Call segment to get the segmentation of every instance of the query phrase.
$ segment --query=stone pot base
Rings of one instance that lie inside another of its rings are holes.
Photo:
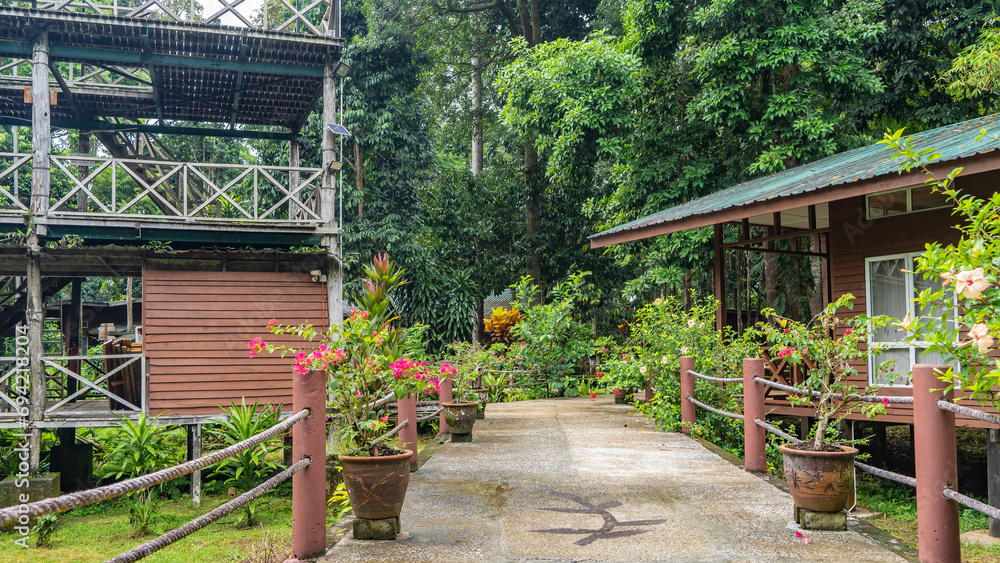
[[[472,442],[472,433],[457,434],[451,433],[451,442]]]
[[[847,531],[847,515],[846,511],[842,510],[835,512],[818,512],[794,506],[794,520],[804,529],[808,530],[831,531]]]
[[[352,537],[357,540],[395,540],[400,531],[400,523],[398,517],[384,519],[372,520],[361,518],[356,518],[353,522]]]

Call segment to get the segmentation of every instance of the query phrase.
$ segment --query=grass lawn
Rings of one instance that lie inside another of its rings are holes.
[[[917,549],[917,526],[915,494],[913,489],[904,485],[898,485],[858,471],[858,501],[859,505],[884,515],[871,518],[867,521],[890,534],[912,548]],[[963,543],[962,550],[962,561],[980,563],[1000,563],[1000,544],[987,547]],[[988,518],[974,510],[962,508],[960,512],[960,528],[962,532],[988,528]]]
[[[274,551],[278,563],[290,554],[292,517],[291,497],[271,494],[261,499],[257,509],[257,522],[250,528],[236,528],[241,510],[229,515],[143,560],[150,563],[232,562],[242,561],[260,563],[272,561],[265,552]],[[43,563],[100,562],[156,537],[132,538],[127,511],[124,507],[106,503],[102,506],[81,508],[61,515],[59,523],[50,539],[51,547],[35,548],[35,534],[30,537],[30,551],[13,543],[17,537],[12,533],[0,534],[0,561]],[[203,496],[200,509],[192,508],[190,496],[185,496],[178,500],[165,502],[160,509],[162,516],[154,530],[164,533],[228,501],[226,496]]]

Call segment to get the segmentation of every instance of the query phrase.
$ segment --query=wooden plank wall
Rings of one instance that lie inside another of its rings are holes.
[[[245,397],[248,403],[258,400],[291,405],[292,359],[263,354],[249,360],[247,342],[258,335],[269,342],[283,341],[267,332],[266,326],[272,317],[285,324],[310,323],[324,327],[328,319],[325,284],[312,282],[308,274],[245,272],[168,271],[146,270],[143,276],[143,327],[145,352],[149,360],[149,409],[151,414],[188,415],[218,413],[220,408]],[[299,344],[291,337],[282,337],[290,344]]]
[[[865,202],[863,197],[830,202],[830,244],[833,299],[849,292],[855,296],[853,314],[865,313],[866,307],[865,258],[923,251],[927,242],[936,240],[944,244],[957,242],[959,233],[952,227],[960,222],[952,213],[951,208],[882,218],[869,221],[865,220],[864,211]],[[987,173],[961,178],[958,185],[963,191],[982,196],[992,195],[993,191],[1000,186],[1000,173]],[[890,405],[886,415],[877,419],[883,422],[912,424],[912,405]],[[807,416],[812,410],[791,407],[786,400],[768,400],[768,410],[773,413]],[[912,395],[909,387],[881,388],[877,393],[887,395]],[[987,427],[986,423],[958,416],[955,423],[962,426]],[[867,366],[859,364],[856,384],[863,388],[867,383]],[[971,407],[982,408],[977,401],[958,401]],[[855,413],[848,418],[859,420],[867,420],[862,413]]]

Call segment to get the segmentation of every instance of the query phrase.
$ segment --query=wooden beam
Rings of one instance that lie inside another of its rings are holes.
[[[723,246],[724,227],[721,223],[714,225],[714,274],[715,296],[719,302],[719,306],[716,316],[716,330],[722,331],[726,323],[727,302],[725,276],[726,272],[725,263],[725,250]]]
[[[829,227],[823,229],[801,230],[795,230],[779,235],[771,235],[754,239],[742,240],[723,244],[723,248],[733,248],[742,247],[754,244],[771,243],[774,241],[817,234],[829,233]],[[772,243],[768,247],[773,247]]]
[[[749,252],[768,253],[801,256],[827,257],[828,255],[824,253],[795,250],[783,250],[779,249],[744,246],[734,246],[730,244],[723,247],[724,250],[741,250]]]

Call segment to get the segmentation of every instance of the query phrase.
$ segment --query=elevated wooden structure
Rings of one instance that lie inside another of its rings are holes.
[[[242,1],[213,3],[103,0],[59,0],[0,3],[0,125],[7,130],[0,152],[0,334],[18,341],[16,356],[0,358],[0,428],[27,427],[37,447],[41,428],[111,425],[118,415],[160,414],[162,422],[197,423],[238,398],[284,401],[290,397],[290,370],[274,361],[244,367],[247,339],[263,332],[269,318],[322,325],[341,321],[340,175],[330,163],[342,160],[343,143],[326,127],[322,139],[302,139],[301,130],[312,112],[321,110],[324,123],[341,123],[342,80],[349,70],[341,63],[340,0],[278,0],[253,13]],[[69,287],[72,311],[81,310],[80,281],[89,276],[142,277],[143,283],[142,348],[109,343],[100,355],[87,354],[86,320],[75,314],[59,320],[46,318],[46,301]],[[190,162],[176,158],[162,140],[169,135],[269,140],[288,144],[288,163]],[[299,146],[309,141],[322,144],[322,167],[300,167]],[[53,139],[52,131],[74,131],[75,147]],[[82,238],[82,245],[58,244],[67,235]],[[40,450],[32,447],[32,465],[36,468]],[[313,249],[304,253],[290,252],[295,247]]]

